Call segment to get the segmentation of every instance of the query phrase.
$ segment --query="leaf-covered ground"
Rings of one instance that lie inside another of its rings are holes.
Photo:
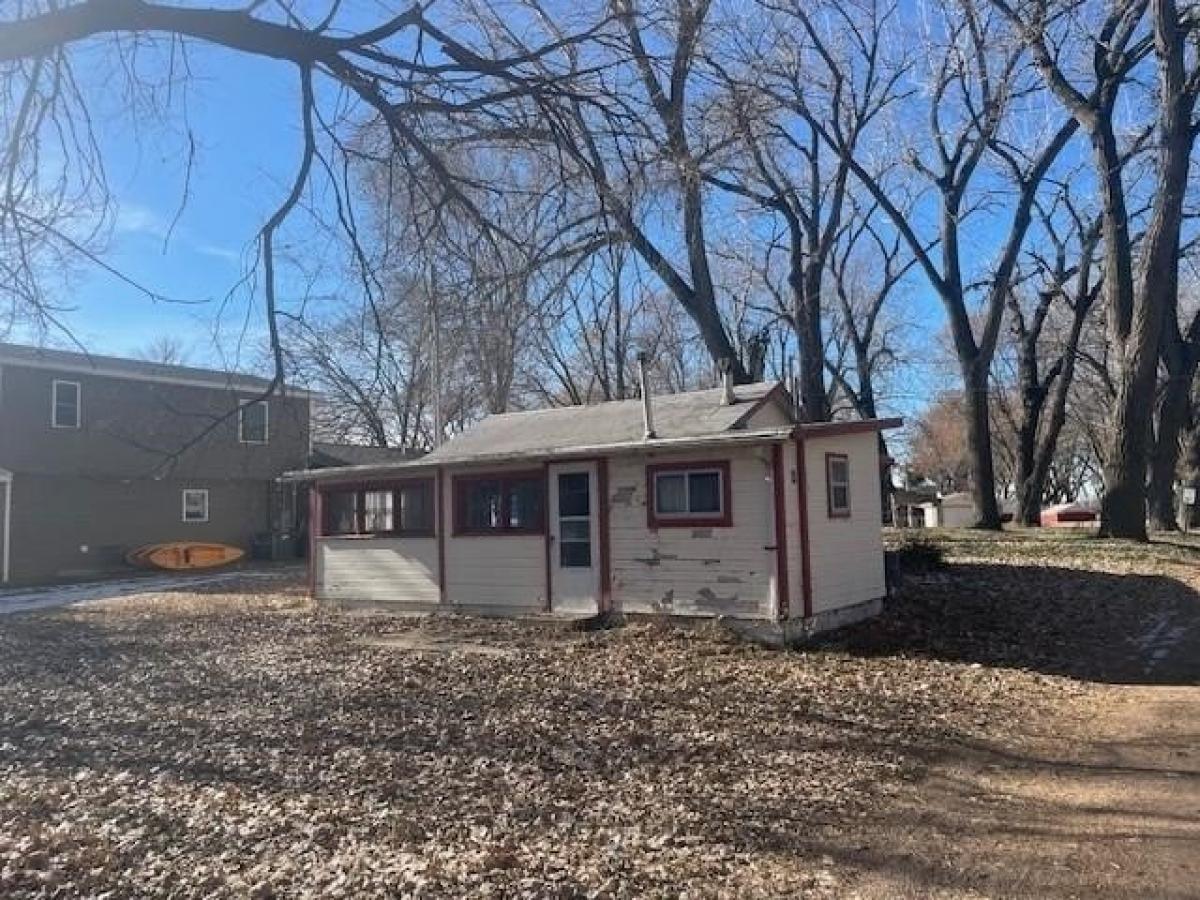
[[[126,598],[112,604],[0,618],[0,897],[856,897],[866,869],[917,822],[906,812],[949,747],[1016,746],[1098,703],[1095,682],[1139,675],[1154,651],[1118,636],[1144,610],[1163,612],[1187,601],[1177,561],[1134,550],[1123,580],[1085,543],[1071,562],[1057,544],[1037,553],[980,543],[974,555],[955,550],[948,568],[914,578],[881,620],[804,652],[777,652],[739,644],[712,626],[686,630],[650,623],[590,632],[543,624],[455,619],[414,620],[338,616],[311,609],[297,589],[265,591],[263,583]],[[914,847],[946,846],[944,836],[912,841]],[[971,889],[945,896],[994,896]]]
[[[1009,731],[1061,687],[1053,678],[920,659],[866,658],[834,650],[782,654],[734,643],[718,633],[645,625],[588,633],[529,623],[339,618],[308,609],[298,595],[176,594],[0,620],[0,896],[13,897],[529,896],[534,897],[840,896],[842,873],[816,850],[822,828],[859,820],[920,771],[924,752],[943,741]]]

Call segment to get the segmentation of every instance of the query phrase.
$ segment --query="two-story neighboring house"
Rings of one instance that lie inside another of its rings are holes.
[[[204,369],[5,344],[0,344],[0,583],[31,583],[80,578],[122,570],[127,552],[145,544],[179,540],[217,541],[249,549],[258,536],[297,527],[293,490],[275,483],[280,473],[304,466],[310,455],[310,394],[288,387],[263,400],[269,382],[260,378]]]

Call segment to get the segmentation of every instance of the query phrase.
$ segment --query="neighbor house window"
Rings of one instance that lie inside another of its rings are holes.
[[[323,492],[324,534],[329,536],[366,535],[428,536],[434,535],[433,479],[414,479],[394,484],[329,488]]]
[[[264,444],[268,442],[269,434],[269,404],[265,401],[248,401],[242,403],[239,408],[238,423],[239,439],[240,443],[257,444]]]
[[[732,524],[729,465],[727,461],[653,465],[647,467],[648,523],[650,528],[679,526],[728,526]]]
[[[849,517],[851,513],[849,458],[844,454],[826,454],[826,492],[828,504],[828,515],[833,518],[840,518]]]
[[[185,489],[182,493],[182,518],[184,522],[201,523],[209,521],[209,492],[205,489]]]
[[[55,380],[52,386],[52,424],[53,428],[78,429],[81,424],[81,391],[79,382]]]
[[[545,525],[545,475],[539,471],[477,476],[462,476],[454,478],[455,516],[455,534],[532,533],[543,533]]]

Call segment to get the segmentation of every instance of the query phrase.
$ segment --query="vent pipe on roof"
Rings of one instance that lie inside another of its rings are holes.
[[[637,354],[637,359],[642,398],[644,421],[644,440],[650,440],[656,437],[653,420],[651,392],[649,381],[646,370],[646,365],[648,361],[648,355],[642,351]]]
[[[729,406],[735,404],[735,399],[733,383],[732,361],[728,357],[724,357],[717,362],[721,373],[722,389],[720,403],[724,406]]]

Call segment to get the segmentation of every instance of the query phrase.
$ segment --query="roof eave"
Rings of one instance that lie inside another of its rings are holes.
[[[504,453],[474,455],[467,457],[426,458],[391,464],[335,467],[288,472],[281,475],[281,480],[296,482],[338,482],[390,476],[401,477],[410,473],[435,470],[439,467],[460,467],[484,465],[500,465],[519,462],[551,462],[631,453],[699,449],[715,446],[767,443],[790,440],[796,431],[793,426],[750,431],[730,431],[713,435],[675,438],[660,438],[608,444]]]
[[[902,427],[904,422],[900,417],[890,418],[812,423],[803,423],[797,426],[796,431],[801,437],[824,438],[890,430]]]

